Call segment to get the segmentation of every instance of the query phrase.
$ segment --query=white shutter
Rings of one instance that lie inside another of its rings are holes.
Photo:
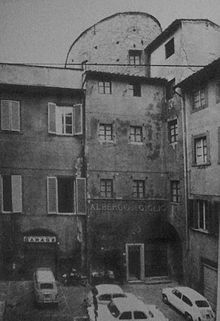
[[[16,131],[20,131],[20,102],[18,101],[11,101],[11,130]]]
[[[10,101],[8,100],[1,100],[1,129],[4,130],[10,130]]]
[[[76,135],[81,135],[83,132],[83,117],[82,108],[82,104],[77,104],[73,106],[73,134]]]
[[[76,214],[86,214],[86,179],[84,178],[77,178],[76,181]]]
[[[11,177],[12,195],[12,211],[16,213],[21,212],[22,212],[22,177],[19,175],[12,175]]]
[[[48,132],[51,133],[55,134],[56,132],[56,104],[52,103],[48,103]]]
[[[51,214],[56,214],[57,212],[58,205],[57,192],[57,181],[56,177],[47,177],[47,195],[48,213]]]

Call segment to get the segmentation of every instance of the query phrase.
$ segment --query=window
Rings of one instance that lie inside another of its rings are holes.
[[[168,82],[166,90],[166,99],[168,100],[172,98],[173,98],[174,94],[175,78],[174,78]]]
[[[177,119],[173,120],[168,122],[168,133],[169,143],[175,143],[177,142],[178,134]]]
[[[112,92],[112,90],[111,81],[99,81],[98,84],[98,92],[101,94],[111,94]]]
[[[111,295],[109,294],[104,294],[99,296],[99,301],[110,301],[111,299]]]
[[[130,142],[135,143],[133,142],[138,143],[143,142],[143,136],[142,127],[138,126],[130,126]]]
[[[147,317],[145,313],[141,311],[134,311],[134,319],[138,320],[142,319],[144,319],[142,320],[147,319]]]
[[[81,104],[77,104],[72,107],[58,106],[56,104],[52,103],[48,103],[48,132],[52,134],[69,136],[78,135],[82,134],[82,106]]]
[[[216,84],[216,103],[219,103],[220,101],[220,82],[219,80]]]
[[[182,298],[183,302],[184,302],[188,305],[190,306],[194,306],[193,305],[189,298],[187,298],[184,294]]]
[[[3,175],[1,176],[2,184],[2,212],[11,212],[15,213],[22,212],[22,179],[20,175]]]
[[[133,96],[140,97],[141,95],[141,85],[138,83],[134,83],[129,85],[129,89],[131,92]]]
[[[208,161],[207,141],[207,137],[206,136],[202,136],[194,139],[194,163],[197,165],[202,165],[207,163]]]
[[[129,50],[129,64],[132,65],[140,65],[141,63],[141,55],[142,51],[140,50]]]
[[[100,193],[101,197],[106,198],[112,198],[113,196],[113,180],[111,179],[101,179],[100,184]]]
[[[145,181],[143,180],[134,180],[133,183],[133,197],[136,198],[140,199],[145,197]]]
[[[20,131],[20,103],[19,101],[5,100],[1,100],[1,130],[16,131]]]
[[[180,182],[178,181],[172,181],[170,182],[171,190],[171,202],[178,203],[180,202]]]
[[[189,214],[188,212],[189,217],[188,218],[189,226],[194,229],[207,232],[215,236],[218,235],[219,219],[219,215],[218,217],[220,206],[219,202],[211,202],[207,200],[199,199],[194,199],[192,200],[188,200],[189,206]]]
[[[166,59],[170,57],[170,56],[174,54],[175,49],[174,48],[174,38],[172,38],[172,39],[168,41],[165,45],[165,55]]]
[[[53,213],[73,213],[74,211],[74,204],[73,199],[74,201],[73,184],[73,178],[71,177],[48,177],[47,182],[48,207],[48,213],[52,214]]]
[[[201,88],[194,90],[192,96],[193,108],[194,112],[195,110],[199,110],[205,108],[207,106],[206,91],[205,87],[201,87]]]
[[[110,142],[114,141],[113,140],[113,128],[112,124],[99,124],[99,137],[101,141]]]
[[[181,299],[182,295],[179,291],[175,289],[175,290],[172,291],[174,295],[180,299]]]
[[[119,319],[122,320],[131,320],[132,318],[132,313],[129,311],[125,311],[127,312],[123,312],[120,316]]]

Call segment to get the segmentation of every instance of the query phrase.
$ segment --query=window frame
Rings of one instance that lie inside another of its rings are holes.
[[[181,200],[180,195],[181,197],[180,190],[180,181],[178,180],[171,180],[170,183],[170,199],[171,203],[179,204]]]
[[[175,44],[174,37],[170,38],[172,39],[169,39],[164,46],[165,48],[165,58],[167,59],[175,53]]]
[[[0,180],[1,200],[1,211],[3,214],[12,213],[22,213],[23,209],[23,182],[22,177],[21,175],[13,174],[3,174],[1,175],[0,176]],[[4,207],[4,183],[3,181],[4,177],[10,177],[10,201],[11,203],[10,210],[5,210]]]
[[[141,84],[139,83],[130,83],[129,86],[129,90],[132,94],[133,97],[141,97]]]
[[[135,199],[144,199],[145,197],[145,180],[138,179],[134,179],[136,180],[133,180],[132,191],[132,197]]]
[[[17,100],[3,99],[1,99],[0,104],[0,112],[1,120],[0,124],[1,128],[1,131],[8,132],[15,132],[19,133],[21,130],[21,102]],[[4,113],[3,108],[3,104],[6,103],[8,104],[8,128],[4,128],[5,124],[4,126],[3,119],[4,119],[3,114]],[[17,124],[18,126],[13,128],[13,104],[16,104],[17,110],[17,120],[16,118]]]
[[[113,124],[111,123],[106,123],[100,122],[98,128],[98,133],[99,141],[102,142],[106,143],[110,143],[114,142],[113,129]],[[109,137],[110,137],[110,139],[106,139]],[[110,134],[107,133],[110,132]]]
[[[192,108],[192,112],[196,112],[204,109],[208,107],[208,97],[207,88],[207,84],[201,84],[201,85],[194,88],[191,93]],[[196,104],[195,98],[197,93],[198,101],[199,105],[197,107]]]
[[[133,49],[129,50],[129,65],[135,66],[140,65],[141,65],[142,54],[142,50],[131,50]]]
[[[174,120],[169,120],[168,123],[168,136],[169,144],[176,144],[178,141],[178,123],[177,119],[172,119]]]
[[[206,166],[211,164],[210,159],[210,145],[209,132],[207,132],[205,133],[193,136],[192,137],[192,166]],[[202,157],[203,161],[201,162],[199,161],[198,157]],[[199,148],[201,148],[201,155],[198,154]],[[199,147],[199,142],[202,145],[200,146]],[[206,142],[206,144],[203,143]]]
[[[112,94],[112,81],[110,80],[99,80],[98,83],[98,93],[101,94]]]
[[[105,178],[101,178],[100,181],[100,197],[103,198],[109,199],[113,198],[113,179]],[[110,191],[109,189],[110,187]]]
[[[130,125],[129,140],[130,143],[133,144],[143,144],[143,128],[142,126]],[[137,133],[138,130],[140,130],[140,134]],[[136,139],[139,137],[140,137],[140,140]]]

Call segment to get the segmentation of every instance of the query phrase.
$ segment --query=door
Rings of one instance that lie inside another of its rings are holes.
[[[126,244],[126,262],[127,276],[127,280],[139,280],[143,279],[144,275],[144,244],[137,244],[133,243],[135,244]]]
[[[203,286],[204,290],[204,295],[207,299],[215,311],[216,307],[217,299],[217,269],[207,264],[203,264],[203,278],[204,282]]]

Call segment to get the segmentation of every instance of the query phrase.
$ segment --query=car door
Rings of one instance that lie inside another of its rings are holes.
[[[183,303],[181,312],[186,313],[184,312],[188,312],[191,316],[192,315],[193,309],[193,304],[189,298],[187,296],[183,295],[182,297],[182,301]]]
[[[175,289],[172,292],[172,302],[170,299],[170,303],[179,310],[182,311],[182,294],[179,290]]]

